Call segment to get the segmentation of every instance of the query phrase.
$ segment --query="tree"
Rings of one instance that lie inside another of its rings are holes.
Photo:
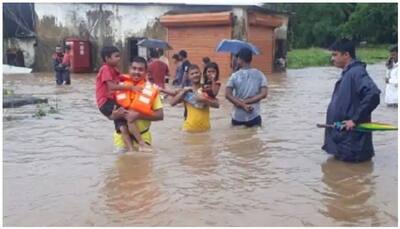
[[[263,6],[276,11],[284,11],[294,13],[290,16],[288,33],[289,46],[295,48],[305,48],[313,46],[322,47],[327,47],[337,39],[343,37],[347,37],[357,41],[366,40],[372,43],[393,43],[397,41],[397,4],[395,3],[334,3],[268,3]]]
[[[373,43],[397,43],[397,3],[368,3],[366,4],[357,4],[355,11],[351,15],[349,19],[345,24],[341,26],[341,36],[347,36],[357,41],[361,41],[364,40]]]

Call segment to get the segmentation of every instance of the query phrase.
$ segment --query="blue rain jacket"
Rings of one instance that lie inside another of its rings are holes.
[[[380,91],[367,73],[365,64],[354,59],[343,71],[340,79],[336,82],[330,103],[327,110],[326,120],[326,124],[331,124],[338,121],[352,120],[357,124],[371,121],[371,113],[380,104]],[[326,128],[325,133],[324,144],[321,148],[328,153],[333,155],[340,160],[352,162],[359,162],[371,159],[374,155],[374,151],[371,132],[343,131],[336,130],[335,128]]]

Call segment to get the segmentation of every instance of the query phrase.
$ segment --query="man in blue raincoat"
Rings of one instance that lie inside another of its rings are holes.
[[[366,70],[366,65],[356,59],[354,44],[345,38],[334,43],[331,47],[332,55],[331,59],[335,66],[343,69],[340,79],[336,82],[330,103],[327,110],[326,123],[329,124],[340,121],[344,124],[344,129],[341,131],[334,128],[326,128],[325,133],[324,145],[321,147],[329,154],[333,154],[336,159],[349,162],[360,162],[370,160],[374,155],[374,151],[371,132],[365,132],[351,131],[357,124],[371,121],[371,113],[377,107],[380,102],[380,91],[368,74]]]

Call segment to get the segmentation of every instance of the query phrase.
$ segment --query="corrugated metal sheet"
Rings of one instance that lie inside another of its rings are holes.
[[[16,37],[14,38],[34,37],[36,36],[35,29],[35,20],[34,3],[3,3],[3,37],[7,38]]]

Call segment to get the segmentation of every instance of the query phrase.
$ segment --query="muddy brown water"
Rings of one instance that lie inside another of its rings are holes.
[[[72,86],[56,88],[52,74],[5,75],[3,80],[4,88],[12,89],[16,92],[49,98],[50,106],[57,106],[59,112],[38,119],[31,116],[38,109],[35,105],[3,110],[3,222],[5,226],[397,226],[398,215],[398,173],[397,132],[378,132],[373,135],[376,155],[370,163],[348,164],[333,160],[320,149],[323,141],[323,130],[315,128],[315,124],[323,122],[334,84],[341,70],[331,67],[288,70],[285,74],[269,75],[269,97],[262,102],[263,127],[256,129],[231,128],[229,122],[230,105],[220,93],[221,108],[211,110],[211,132],[190,135],[181,131],[183,108],[164,105],[165,121],[154,122],[152,126],[154,153],[150,155],[119,155],[113,152],[112,134],[114,126],[96,110],[94,95],[95,75],[72,75]],[[397,124],[397,108],[388,108],[382,102],[372,115],[374,120]],[[367,67],[380,90],[384,89],[383,77],[385,70],[383,63]]]

